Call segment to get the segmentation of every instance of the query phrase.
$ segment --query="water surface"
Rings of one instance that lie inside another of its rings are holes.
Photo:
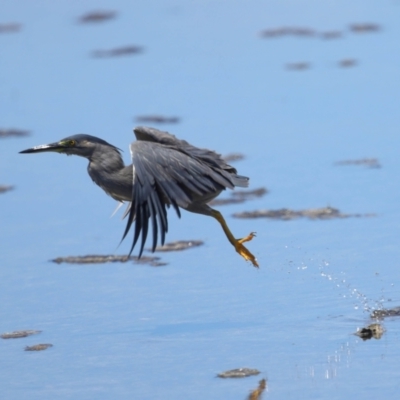
[[[121,0],[114,2],[11,2],[3,3],[0,23],[22,23],[20,32],[1,33],[0,128],[30,130],[29,137],[0,139],[0,185],[14,185],[14,190],[1,194],[0,269],[1,332],[25,329],[43,330],[41,334],[21,339],[1,340],[0,381],[4,398],[155,399],[175,398],[208,399],[244,399],[263,377],[269,381],[264,398],[274,399],[398,398],[399,382],[399,321],[394,316],[381,322],[387,331],[380,340],[363,341],[352,333],[371,322],[368,315],[375,308],[400,306],[399,283],[399,155],[399,3],[391,1],[316,2],[312,1],[149,1],[140,5]],[[219,207],[238,238],[256,230],[258,236],[248,245],[260,261],[259,271],[246,263],[234,252],[215,220],[183,212],[181,221],[171,211],[168,241],[195,239],[206,241],[204,246],[178,253],[159,253],[167,267],[130,264],[68,265],[48,262],[59,256],[95,254],[126,254],[130,246],[129,240],[118,246],[124,227],[119,216],[109,218],[116,204],[87,177],[85,159],[48,154],[33,156],[17,154],[22,149],[77,133],[95,134],[123,149],[126,163],[136,117],[142,115],[179,116],[178,124],[157,125],[194,144],[224,153],[242,152],[247,158],[234,164],[241,174],[251,176],[251,188],[268,187],[269,195],[241,204]],[[330,206],[350,214],[376,213],[375,217],[315,221],[303,220],[233,219],[233,212],[287,208],[297,210]],[[259,34],[264,29],[286,27],[306,27],[318,32],[340,30],[342,38],[329,40],[294,35],[264,40]],[[99,24],[78,24],[78,17],[98,9],[118,12],[116,18]],[[142,53],[108,58],[92,58],[92,51],[140,45]],[[235,380],[215,378],[217,373],[239,367],[257,368],[261,375]],[[377,157],[382,167],[375,170],[357,165],[338,166],[337,161]],[[376,23],[382,28],[377,32],[353,34],[349,29],[351,23]],[[42,352],[24,352],[24,347],[47,342],[54,346]],[[307,70],[288,70],[286,64],[308,62]],[[342,68],[339,64],[342,59],[358,60],[354,67]]]

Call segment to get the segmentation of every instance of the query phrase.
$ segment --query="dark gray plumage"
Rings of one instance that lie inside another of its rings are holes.
[[[209,150],[195,147],[171,134],[147,127],[138,127],[133,130],[137,140],[130,145],[132,165],[125,166],[118,148],[97,137],[81,134],[70,136],[58,142],[34,147],[20,153],[54,152],[85,157],[89,160],[88,172],[94,182],[113,198],[121,202],[129,202],[127,226],[123,235],[124,240],[135,220],[134,236],[130,254],[141,236],[139,258],[142,254],[149,230],[149,220],[152,230],[152,251],[157,247],[158,236],[163,245],[168,229],[167,208],[172,206],[180,218],[180,208],[192,212],[214,217],[219,221],[229,240],[243,257],[258,266],[256,259],[241,243],[252,239],[253,233],[242,239],[234,239],[221,214],[206,204],[227,188],[232,189],[236,186],[247,187],[249,178],[238,175],[236,169],[226,163],[219,154]]]

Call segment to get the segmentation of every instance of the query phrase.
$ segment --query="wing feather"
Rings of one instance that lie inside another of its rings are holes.
[[[167,209],[172,205],[180,218],[180,208],[186,208],[194,201],[218,192],[227,188],[233,188],[236,170],[229,166],[215,153],[208,150],[198,149],[168,133],[149,128],[135,128],[135,134],[138,140],[130,145],[130,149],[134,172],[132,199],[126,228],[123,236],[124,240],[135,220],[135,226],[130,255],[141,236],[139,257],[142,255],[149,229],[149,219],[151,220],[152,238],[152,252],[157,246],[158,235],[163,245],[168,230]]]

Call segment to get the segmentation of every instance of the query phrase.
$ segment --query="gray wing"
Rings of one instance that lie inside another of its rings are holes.
[[[180,208],[185,208],[195,200],[220,191],[226,188],[233,188],[235,184],[230,172],[207,163],[171,145],[164,145],[154,141],[147,141],[139,140],[131,144],[130,148],[134,172],[134,178],[132,198],[132,204],[129,214],[127,224],[123,238],[125,238],[134,220],[135,224],[133,243],[130,252],[132,252],[141,234],[141,245],[139,253],[139,258],[143,251],[149,228],[149,219],[151,222],[153,237],[152,252],[157,245],[158,232],[160,232],[161,244],[164,244],[165,235],[168,230],[167,213],[166,208],[172,205],[180,218]]]
[[[134,133],[138,141],[142,141],[153,142],[166,145],[173,146],[177,148],[181,147],[183,145],[188,144],[186,141],[178,139],[173,135],[167,132],[156,129],[155,128],[139,126],[139,127],[134,128]]]
[[[138,141],[144,141],[158,143],[163,145],[170,146],[176,150],[200,161],[200,162],[208,164],[211,168],[220,169],[230,174],[229,179],[232,182],[233,186],[247,187],[248,185],[249,178],[238,175],[236,169],[231,166],[224,161],[220,154],[210,150],[200,148],[193,146],[184,140],[180,140],[170,133],[149,127],[138,126],[134,129],[134,133]],[[230,185],[226,187],[232,188]]]

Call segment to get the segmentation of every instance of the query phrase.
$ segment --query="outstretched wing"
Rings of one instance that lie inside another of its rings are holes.
[[[123,238],[125,238],[134,220],[135,226],[133,242],[130,252],[131,254],[141,234],[141,241],[139,258],[142,254],[149,229],[149,219],[151,222],[153,237],[152,252],[157,246],[158,231],[161,237],[161,245],[165,240],[165,235],[168,230],[167,213],[166,208],[172,205],[180,218],[180,208],[185,208],[195,200],[220,191],[227,187],[233,188],[234,184],[229,173],[222,169],[214,167],[188,154],[176,145],[170,144],[162,144],[153,140],[151,141],[138,140],[130,145],[130,149],[132,160],[134,181],[133,185],[132,204]]]

